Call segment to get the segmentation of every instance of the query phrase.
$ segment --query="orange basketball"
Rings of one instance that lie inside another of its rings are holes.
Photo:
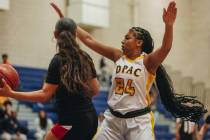
[[[14,67],[8,64],[0,64],[0,79],[2,79],[2,77],[13,90],[17,88],[19,84],[19,80],[20,82],[18,72],[16,71]],[[1,88],[2,86],[2,82],[0,86]]]

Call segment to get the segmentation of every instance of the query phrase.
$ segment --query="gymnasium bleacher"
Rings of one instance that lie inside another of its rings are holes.
[[[29,140],[34,140],[34,136],[35,131],[33,128],[33,124],[30,119],[26,117],[27,116],[27,112],[23,111],[21,111],[24,107],[30,110],[28,116],[32,115],[32,119],[34,115],[31,114],[33,114],[37,115],[37,112],[42,109],[43,109],[47,112],[47,116],[51,118],[55,124],[57,120],[57,117],[55,111],[54,113],[53,104],[50,102],[44,104],[27,102],[20,101],[18,106],[25,106],[23,107],[19,107],[19,111],[18,116],[19,119],[21,124],[28,127],[29,128],[28,137]],[[19,90],[26,91],[36,90],[41,88],[47,71],[44,69],[33,68],[16,66],[15,67],[19,74],[20,75],[21,85]],[[161,103],[160,99],[158,99],[157,104],[157,111],[159,112],[160,116],[163,116],[164,120],[162,124],[158,121],[155,125],[155,130],[156,140],[171,140],[175,139],[175,131],[171,131],[171,125],[168,123],[164,123],[166,119],[167,120],[171,122],[175,120],[170,113],[166,111]],[[95,97],[94,96],[93,102],[96,108],[98,114],[105,111],[107,107],[107,101],[108,91],[106,90],[101,90],[99,95]],[[208,140],[208,137],[210,137],[210,132],[209,130],[205,137],[205,140]],[[25,117],[24,118],[24,114],[25,112]],[[31,123],[30,127],[29,123]]]

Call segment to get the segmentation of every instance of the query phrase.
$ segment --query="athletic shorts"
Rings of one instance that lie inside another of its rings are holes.
[[[67,133],[72,127],[73,126],[65,126],[57,124],[55,124],[53,128],[52,127],[51,132],[60,140],[62,140]]]
[[[141,116],[130,118],[120,118],[113,116],[109,110],[108,110],[104,113],[105,117],[100,130],[97,136],[96,135],[96,140],[155,140],[154,131],[154,121],[153,114],[152,112]]]
[[[88,112],[89,113],[84,113],[76,119],[80,120],[76,123],[72,125],[64,125],[58,124],[54,125],[54,126],[51,130],[52,133],[60,140],[92,140],[92,139],[95,134],[97,130],[98,122],[96,113]]]

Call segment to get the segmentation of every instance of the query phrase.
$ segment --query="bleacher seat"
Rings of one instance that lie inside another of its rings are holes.
[[[34,136],[36,131],[34,130],[36,129],[29,129],[27,136],[27,139],[30,140],[35,140],[35,137]]]
[[[21,86],[21,90],[26,91],[32,90],[36,90],[41,88],[45,77],[47,72],[47,70],[43,69],[36,68],[24,67],[18,66],[14,66],[18,73],[20,77]]]
[[[37,90],[41,88],[44,80],[45,75],[46,77],[47,70],[45,69],[34,68],[19,66],[14,66],[18,73],[20,77],[20,86],[18,90],[23,91],[28,91]],[[30,107],[34,107],[33,106],[34,103],[26,101],[20,101],[20,103],[24,104]]]
[[[44,110],[46,112],[54,112],[55,110],[54,109],[54,105],[51,103],[43,103],[45,104],[39,103],[34,103],[32,107],[32,108],[34,112],[38,112],[42,110]]]
[[[157,111],[163,115],[164,115],[165,118],[170,119],[174,119],[173,115],[165,109],[165,108],[161,102],[161,100],[159,96],[158,95],[157,102]]]
[[[174,137],[175,139],[175,135],[171,133],[170,134],[169,127],[168,125],[155,125],[155,134],[156,140],[173,140]]]
[[[168,133],[169,131],[169,126],[167,125],[155,125],[155,129],[154,127],[155,132],[157,132]]]
[[[49,118],[54,122],[52,123],[57,123],[58,119],[57,114],[53,112],[48,112],[46,113],[48,118]]]
[[[204,137],[204,140],[210,140],[210,128],[209,128],[206,133]]]
[[[102,113],[107,109],[108,105],[107,106],[108,91],[100,91],[100,93],[96,96],[93,98],[93,103],[96,109],[97,113],[98,114]]]
[[[28,124],[27,120],[18,120],[20,126],[26,128],[28,128]]]

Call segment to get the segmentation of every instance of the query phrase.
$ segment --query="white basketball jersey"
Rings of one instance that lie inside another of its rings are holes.
[[[143,63],[143,61],[144,55],[140,56],[134,60],[132,60],[126,57],[127,56],[123,56],[118,60],[115,62],[116,66],[114,71],[112,75],[112,81],[111,94],[110,92],[108,103],[111,108],[116,111],[120,112],[124,114],[131,111],[142,109],[150,105],[150,98],[149,91],[152,84],[155,78],[155,75],[150,74],[146,69],[146,68]]]

